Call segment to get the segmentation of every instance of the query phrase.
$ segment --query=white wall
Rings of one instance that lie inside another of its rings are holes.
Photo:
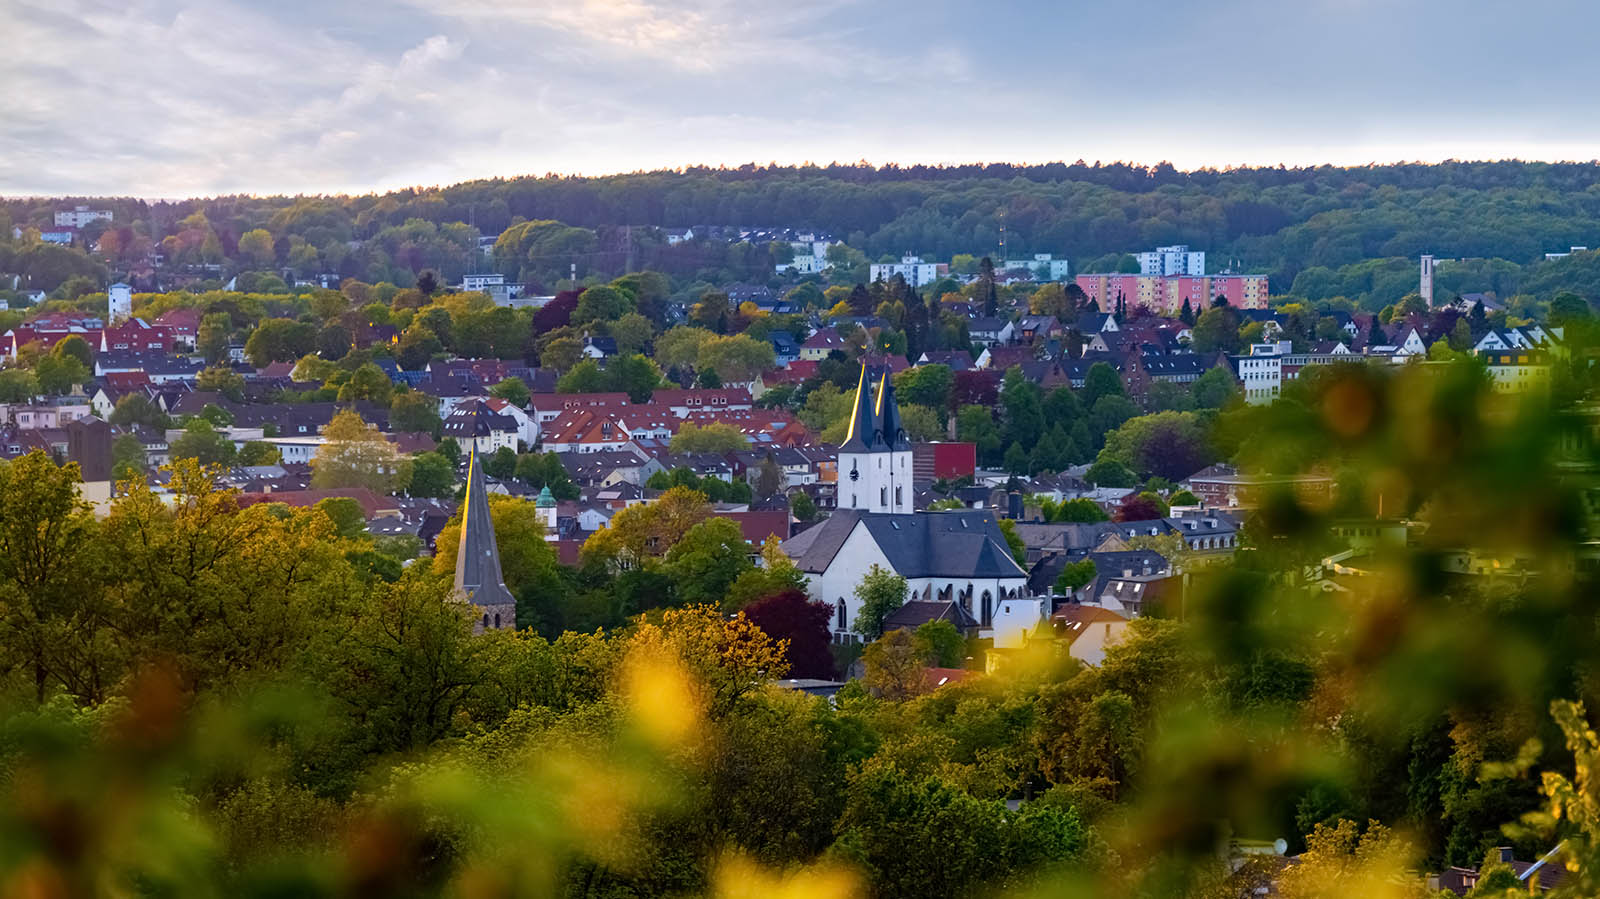
[[[853,592],[873,565],[893,569],[864,525],[858,522],[824,573],[807,575],[808,591],[812,598],[835,606],[831,627],[835,634],[852,633],[862,605]],[[1001,600],[1003,594],[1015,590],[1021,595],[1026,593],[1026,577],[952,580],[948,578],[908,578],[908,600],[921,600],[926,593],[929,599],[937,602],[941,591],[951,587],[952,599],[970,587],[972,591],[972,616],[982,622],[982,595],[987,591],[992,599],[991,608],[998,626],[1000,608],[1008,602],[1018,606],[1011,614],[1016,621],[1026,617],[1026,598]],[[845,627],[839,628],[837,605],[842,602],[846,610]],[[983,629],[979,635],[989,636],[991,629]]]

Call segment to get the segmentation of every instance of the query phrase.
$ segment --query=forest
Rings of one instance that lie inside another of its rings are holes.
[[[1506,162],[1178,171],[1169,166],[1084,165],[913,167],[871,166],[702,168],[585,178],[548,176],[490,180],[356,197],[233,197],[155,202],[127,199],[11,199],[0,203],[0,225],[43,226],[62,203],[91,202],[116,213],[111,267],[160,246],[170,261],[222,265],[241,271],[286,269],[306,277],[320,271],[409,287],[424,269],[438,270],[451,282],[478,266],[477,240],[528,222],[538,226],[519,235],[514,259],[497,244],[492,263],[507,274],[553,287],[576,262],[581,277],[610,278],[634,269],[655,269],[685,281],[766,283],[785,255],[747,244],[696,240],[670,246],[658,229],[712,225],[812,229],[831,234],[871,261],[912,251],[940,261],[957,254],[1000,255],[1002,237],[1006,256],[1046,251],[1069,258],[1078,272],[1116,269],[1130,252],[1181,242],[1208,253],[1209,268],[1268,273],[1276,290],[1314,300],[1341,295],[1379,309],[1413,288],[1418,254],[1467,261],[1443,268],[1443,286],[1457,293],[1495,290],[1501,297],[1563,289],[1600,299],[1600,272],[1590,254],[1546,262],[1543,254],[1600,244],[1600,165]],[[64,259],[16,259],[0,255],[0,271],[66,271]]]
[[[1480,368],[1464,361],[1399,367],[1333,366],[1307,371],[1271,407],[1226,406],[1205,429],[1216,450],[1252,470],[1333,473],[1338,489],[1325,501],[1284,489],[1263,497],[1233,563],[1196,569],[1180,609],[1140,619],[1098,668],[1077,664],[1045,633],[991,673],[936,688],[918,673],[975,651],[933,628],[866,634],[865,673],[829,702],[782,686],[827,667],[826,608],[795,592],[796,574],[769,545],[765,568],[752,567],[737,534],[687,485],[625,516],[585,546],[580,568],[556,566],[522,500],[500,499],[493,511],[524,631],[478,634],[450,594],[451,554],[400,564],[325,508],[239,507],[192,461],[175,467],[172,504],[133,481],[102,520],[75,498],[76,471],[34,453],[0,467],[0,882],[24,895],[805,896],[1246,896],[1270,880],[1282,896],[1425,895],[1421,871],[1480,863],[1495,845],[1531,860],[1561,845],[1565,897],[1600,892],[1600,824],[1591,802],[1600,745],[1586,711],[1600,706],[1593,557],[1594,419],[1566,390],[1524,401],[1494,393]],[[1323,560],[1347,546],[1350,522],[1403,521],[1411,539],[1372,547],[1339,576]],[[1229,843],[1285,839],[1302,861],[1291,869],[1223,863]],[[892,575],[864,571],[861,596],[893,595]],[[1127,436],[1106,439],[1112,453],[1134,452]],[[1510,895],[1491,878],[1476,897]]]

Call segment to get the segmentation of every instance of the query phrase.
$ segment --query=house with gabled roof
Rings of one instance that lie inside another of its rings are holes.
[[[834,350],[843,351],[847,348],[847,342],[834,327],[825,327],[814,333],[801,344],[799,351],[799,360],[817,362],[827,358],[828,354]]]
[[[453,439],[464,450],[475,450],[481,453],[492,453],[505,446],[516,451],[521,432],[521,426],[515,417],[495,411],[487,400],[472,400],[459,406],[443,421],[442,432],[444,437]]]
[[[1097,666],[1104,662],[1107,648],[1125,638],[1129,619],[1114,611],[1092,605],[1069,603],[1056,610],[1051,617],[1051,623],[1056,636],[1065,645],[1069,655],[1087,664]]]

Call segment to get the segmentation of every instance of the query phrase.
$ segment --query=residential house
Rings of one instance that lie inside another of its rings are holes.
[[[483,405],[490,411],[496,414],[511,417],[517,424],[517,440],[525,447],[532,447],[537,443],[539,435],[538,423],[533,415],[507,400],[492,397],[482,401]]]
[[[802,343],[799,352],[800,360],[818,362],[828,357],[829,353],[836,350],[843,352],[847,346],[847,342],[834,327],[825,327],[813,334]]]
[[[924,624],[936,621],[948,621],[960,634],[970,639],[976,637],[980,629],[979,622],[956,601],[926,601],[918,599],[904,603],[884,619],[883,628],[885,633],[900,630],[914,632]]]
[[[487,390],[477,378],[469,376],[431,375],[411,386],[418,392],[433,397],[437,400],[437,411],[441,418],[446,418],[461,404],[470,400],[487,397]]]
[[[486,400],[474,400],[460,405],[444,420],[442,431],[443,437],[452,438],[465,451],[473,449],[481,453],[493,453],[503,447],[517,450],[523,424],[511,415],[498,412]]]
[[[694,413],[709,411],[732,410],[736,411],[753,409],[753,401],[750,391],[743,387],[709,389],[705,388],[657,388],[652,394],[650,405],[667,407],[677,417],[685,418]]]
[[[157,317],[153,324],[166,330],[173,348],[188,351],[195,350],[199,326],[203,317],[200,310],[190,307],[178,307],[169,310]]]
[[[601,335],[585,335],[583,339],[582,355],[586,358],[598,360],[608,358],[618,354],[617,344],[613,337]]]
[[[1014,323],[1006,319],[988,316],[983,316],[968,321],[968,332],[973,342],[987,346],[1010,342],[1015,331]]]
[[[107,352],[166,355],[172,349],[172,336],[164,326],[147,324],[142,318],[131,318],[120,323],[101,329],[98,349],[102,354]]]
[[[541,432],[549,425],[565,412],[582,409],[605,409],[630,405],[629,397],[625,392],[609,393],[561,394],[537,394],[532,396],[529,410]]]
[[[1019,339],[1025,341],[1032,341],[1043,338],[1061,337],[1066,331],[1054,315],[1025,315],[1015,325],[1015,336]]]
[[[928,350],[921,354],[917,361],[917,365],[927,365],[932,364],[943,365],[950,368],[952,372],[966,371],[975,367],[973,358],[970,353],[964,350]]]
[[[775,330],[769,333],[768,338],[774,349],[776,366],[783,367],[800,358],[801,345],[789,331],[783,330]]]
[[[1129,619],[1114,611],[1096,606],[1069,603],[1056,610],[1051,617],[1051,623],[1058,638],[1065,645],[1069,656],[1089,665],[1096,666],[1103,664],[1107,648],[1121,641],[1126,635]]]
[[[664,470],[659,460],[627,450],[591,452],[567,452],[559,454],[560,461],[572,480],[582,486],[597,486],[608,487],[623,483],[642,487],[655,472]]]
[[[1036,354],[1033,347],[1024,345],[995,345],[984,348],[972,366],[976,369],[1004,372],[1015,366],[1036,361]]]
[[[723,456],[713,453],[679,453],[664,455],[658,461],[662,468],[669,473],[678,469],[687,469],[701,479],[714,478],[731,484],[734,478],[734,464]]]

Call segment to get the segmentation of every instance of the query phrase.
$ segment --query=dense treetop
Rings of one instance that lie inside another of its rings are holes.
[[[368,280],[386,280],[373,266],[434,267],[453,277],[470,261],[477,235],[494,236],[528,222],[493,248],[497,265],[514,256],[551,280],[576,261],[584,271],[615,275],[632,262],[679,275],[706,265],[704,247],[668,245],[647,228],[723,225],[811,228],[829,232],[872,258],[912,251],[943,260],[959,253],[993,253],[1005,228],[1007,255],[1047,251],[1072,258],[1077,270],[1113,267],[1121,254],[1168,243],[1186,243],[1211,254],[1213,271],[1227,264],[1270,274],[1281,292],[1304,271],[1428,253],[1447,258],[1502,259],[1520,267],[1571,245],[1600,245],[1600,167],[1592,163],[1503,162],[1179,171],[1166,164],[1148,168],[1129,165],[843,166],[703,168],[606,176],[496,179],[354,197],[228,197],[152,203],[136,200],[93,201],[116,212],[118,224],[146,222],[145,235],[184,236],[175,249],[201,257],[275,255],[276,261],[352,265]],[[3,214],[18,224],[48,225],[50,212],[69,199],[7,200]],[[771,273],[765,255],[744,268],[745,274]]]

